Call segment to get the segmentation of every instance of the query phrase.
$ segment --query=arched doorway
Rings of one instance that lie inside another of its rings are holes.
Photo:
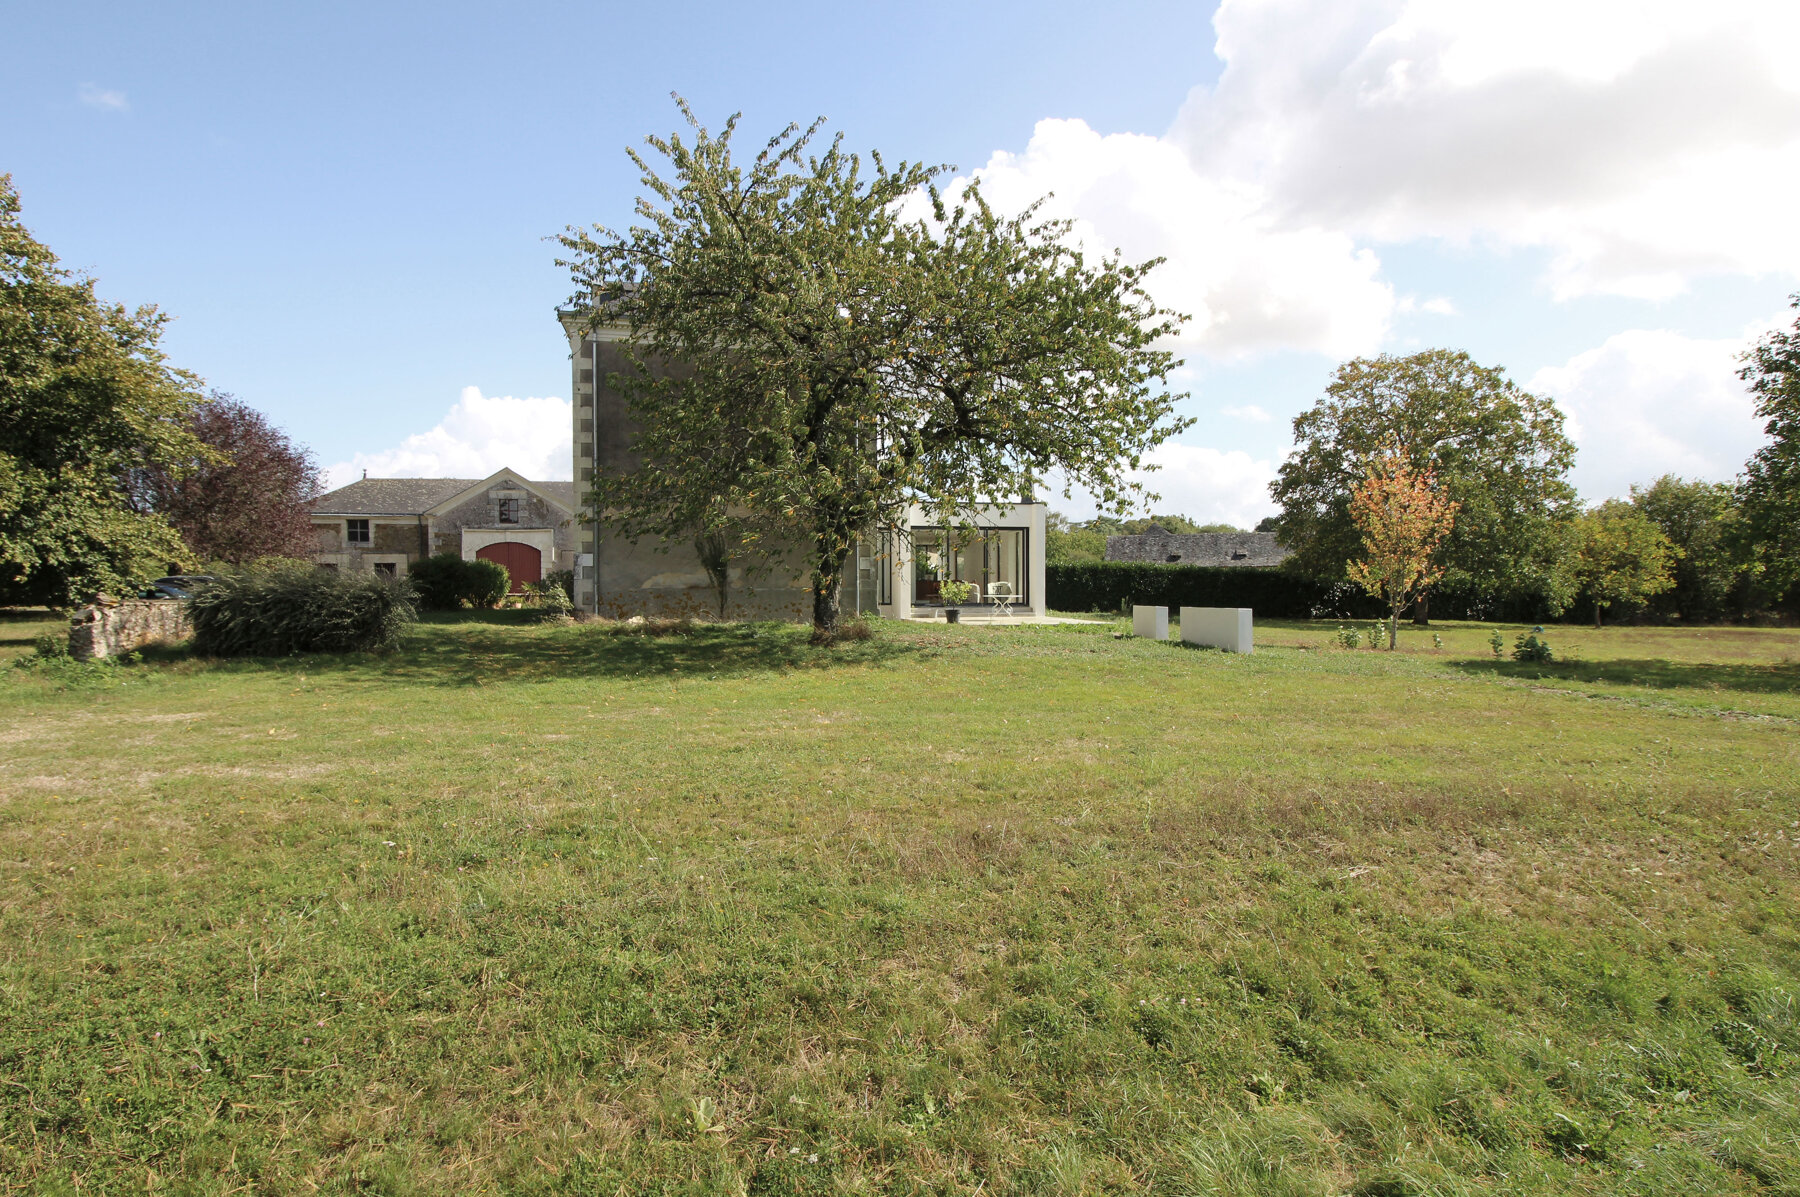
[[[499,542],[479,548],[476,553],[476,558],[498,563],[507,569],[510,579],[510,588],[513,593],[521,592],[526,585],[540,581],[542,577],[542,557],[540,549],[518,542]]]

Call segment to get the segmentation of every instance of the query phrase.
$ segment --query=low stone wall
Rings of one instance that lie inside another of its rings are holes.
[[[69,634],[69,651],[76,659],[95,659],[119,655],[147,645],[179,642],[193,635],[187,602],[183,600],[133,600],[105,602],[79,609],[72,618]]]

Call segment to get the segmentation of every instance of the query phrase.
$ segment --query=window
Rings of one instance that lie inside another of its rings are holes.
[[[322,571],[337,572],[338,566],[334,563],[318,563],[317,568]]]
[[[391,562],[378,562],[373,565],[374,573],[391,579],[397,577],[397,568],[395,563]]]
[[[502,498],[497,501],[498,514],[497,519],[500,524],[517,524],[519,520],[520,499],[514,498]]]
[[[346,524],[345,539],[348,544],[368,544],[372,543],[370,520],[366,519],[347,519]]]

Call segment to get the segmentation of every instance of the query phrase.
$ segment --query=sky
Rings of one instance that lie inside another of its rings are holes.
[[[1291,445],[1291,424],[1349,357],[1455,347],[1559,402],[1580,452],[1573,481],[1594,502],[1666,474],[1728,481],[1763,440],[1735,360],[1765,330],[1793,322],[1788,296],[1800,288],[1800,59],[1800,5],[1784,0],[1666,4],[1656,0],[1226,0],[1221,4],[477,4],[140,5],[2,1],[9,65],[0,75],[0,172],[11,172],[29,229],[112,300],[155,304],[172,318],[164,344],[173,361],[267,413],[341,482],[360,476],[482,476],[506,465],[545,480],[570,476],[567,346],[552,311],[571,289],[551,239],[567,225],[627,225],[640,182],[625,148],[676,128],[675,91],[712,127],[741,110],[744,145],[821,114],[855,148],[951,166],[1009,209],[1042,197],[1090,249],[1166,259],[1149,281],[1158,301],[1189,314],[1174,382],[1195,425],[1156,452],[1156,510],[1247,526],[1273,510],[1266,487]],[[1051,504],[1078,517],[1089,511],[1080,495]]]

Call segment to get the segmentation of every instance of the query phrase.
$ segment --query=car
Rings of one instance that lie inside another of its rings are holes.
[[[185,599],[191,597],[193,591],[200,586],[216,580],[212,575],[169,575],[154,580],[144,591],[141,596],[146,599]]]

